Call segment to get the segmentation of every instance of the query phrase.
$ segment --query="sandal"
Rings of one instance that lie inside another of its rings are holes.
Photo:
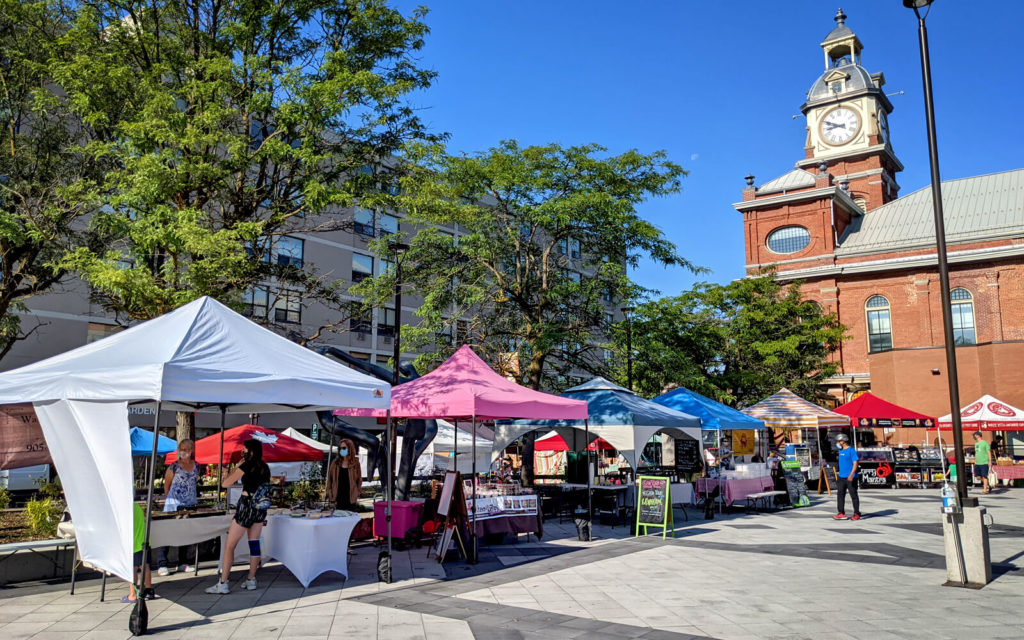
[[[124,604],[135,604],[137,603],[137,599],[131,599],[129,595],[128,597],[127,595],[121,598],[120,602]]]

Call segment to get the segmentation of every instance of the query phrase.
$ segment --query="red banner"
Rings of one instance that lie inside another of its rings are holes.
[[[31,404],[19,404],[17,405],[0,405],[0,469],[11,469],[43,464],[52,464],[51,457],[37,417]]]

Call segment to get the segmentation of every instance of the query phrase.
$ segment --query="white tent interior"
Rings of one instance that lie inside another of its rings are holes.
[[[341,407],[389,408],[390,386],[280,337],[206,296],[158,318],[140,324],[112,336],[25,367],[0,374],[0,405],[32,401],[64,488],[83,560],[127,580],[132,580],[132,465],[128,427],[128,404],[155,402],[164,409],[241,413],[325,410]]]
[[[415,475],[419,476],[428,475],[434,467],[444,470],[452,468],[452,459],[457,457],[457,470],[465,474],[471,473],[473,462],[472,457],[473,435],[467,430],[471,428],[469,423],[460,423],[457,431],[454,424],[445,420],[438,420],[438,432],[434,439],[417,461]],[[478,471],[489,469],[493,434],[488,428],[478,425],[476,438],[477,464]]]

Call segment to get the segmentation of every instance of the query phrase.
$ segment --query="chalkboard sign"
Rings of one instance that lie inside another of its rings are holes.
[[[810,506],[810,501],[807,495],[807,489],[805,480],[800,468],[801,462],[794,460],[786,460],[781,463],[784,473],[788,496],[793,507]]]
[[[697,440],[692,439],[676,438],[674,450],[675,452],[675,470],[679,473],[688,473],[698,471],[702,468],[700,444]]]
[[[831,495],[831,489],[838,486],[837,468],[833,466],[829,465],[821,468],[821,473],[819,477],[818,492],[820,494],[827,492]]]
[[[663,529],[662,537],[664,538],[672,523],[672,511],[670,495],[670,478],[655,476],[638,476],[638,482],[636,536],[640,536],[640,528],[644,527],[644,535],[647,535],[647,527],[659,527]]]

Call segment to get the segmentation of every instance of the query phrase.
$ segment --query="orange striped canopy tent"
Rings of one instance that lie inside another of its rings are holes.
[[[850,427],[850,421],[848,417],[831,411],[797,396],[785,387],[778,392],[756,404],[743,410],[746,414],[763,421],[768,428],[788,431],[796,429],[811,428]]]

